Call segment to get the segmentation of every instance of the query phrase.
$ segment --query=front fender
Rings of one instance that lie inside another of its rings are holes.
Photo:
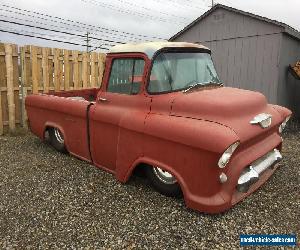
[[[152,114],[147,116],[144,127],[142,147],[142,155],[136,157],[136,161],[132,162],[130,167],[117,174],[117,178],[122,182],[126,182],[130,176],[133,170],[138,164],[143,163],[156,166],[166,170],[174,175],[179,183],[187,203],[195,197],[200,197],[204,200],[216,199],[222,201],[220,197],[214,195],[220,191],[219,178],[220,171],[217,165],[218,160],[220,156],[228,146],[238,140],[237,135],[228,127],[212,122],[187,118],[162,115]]]
[[[282,106],[276,105],[271,105],[273,109],[275,109],[281,116],[283,120],[288,116],[292,115],[292,112],[288,109]]]
[[[227,127],[220,124],[208,121],[174,116],[170,116],[154,114],[149,114],[145,122],[143,156],[158,162],[163,166],[170,166],[171,173],[175,173],[181,179],[182,186],[186,190],[182,191],[190,197],[196,195],[204,198],[209,197],[218,192],[220,188],[219,181],[219,169],[217,164],[221,155],[230,145],[239,140],[234,131]]]

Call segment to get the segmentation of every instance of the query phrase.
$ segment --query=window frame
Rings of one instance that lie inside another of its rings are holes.
[[[130,54],[130,55],[123,53],[125,54],[114,54],[110,59],[110,68],[106,83],[105,90],[106,93],[115,94],[121,95],[132,96],[138,95],[142,93],[146,77],[145,76],[147,67],[147,63],[148,63],[146,59],[147,59],[145,55],[136,55]],[[138,60],[143,60],[144,62],[144,64],[142,76],[141,85],[138,92],[134,94],[123,93],[115,92],[108,91],[108,90],[110,79],[112,72],[114,61],[119,60],[129,60],[127,59],[131,59],[135,61]]]
[[[148,91],[149,87],[151,74],[154,63],[157,57],[162,53],[168,52],[179,53],[205,53],[211,55],[211,50],[207,48],[164,48],[162,49],[157,51],[152,58],[151,63],[149,68],[149,72],[146,80],[145,91],[148,94],[146,95],[152,96],[165,94],[172,93],[180,92],[181,91],[185,89],[180,89],[167,91],[159,92],[153,92],[153,93]]]

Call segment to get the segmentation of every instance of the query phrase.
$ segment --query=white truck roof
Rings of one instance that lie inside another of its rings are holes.
[[[153,56],[158,50],[165,48],[194,48],[210,50],[210,49],[200,44],[191,43],[183,42],[171,42],[163,41],[161,42],[155,42],[135,43],[131,43],[119,45],[117,45],[111,48],[108,53],[110,54],[113,53],[143,53],[147,55],[151,60]]]

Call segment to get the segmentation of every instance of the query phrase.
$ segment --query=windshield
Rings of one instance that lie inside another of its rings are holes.
[[[148,87],[148,93],[157,93],[177,91],[191,88],[193,86],[204,86],[214,84],[219,85],[220,81],[218,77],[211,58],[211,55],[207,53],[199,53],[191,52],[185,53],[175,52],[166,52],[158,55],[154,61],[151,73],[150,80]]]

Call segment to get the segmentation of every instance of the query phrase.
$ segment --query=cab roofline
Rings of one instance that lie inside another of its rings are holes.
[[[159,51],[163,49],[172,48],[176,48],[180,49],[181,48],[200,49],[210,51],[210,49],[200,44],[191,43],[183,42],[170,42],[164,41],[166,42],[155,42],[137,43],[133,43],[127,44],[117,45],[113,47],[109,50],[108,54],[125,53],[143,53],[147,55],[149,59],[152,59],[155,54]]]

